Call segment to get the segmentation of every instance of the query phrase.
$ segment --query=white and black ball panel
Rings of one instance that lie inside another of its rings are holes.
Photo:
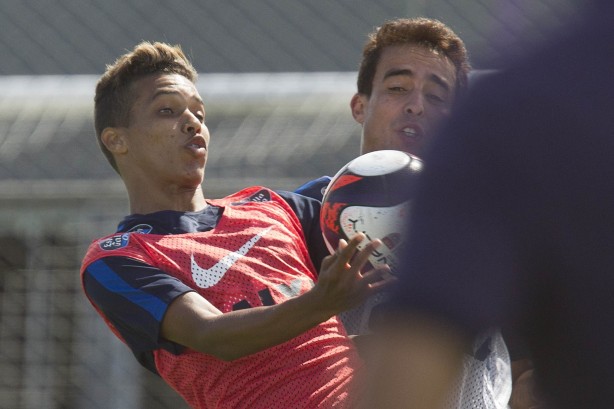
[[[411,160],[410,156],[400,151],[392,150],[381,150],[364,154],[348,163],[348,171],[360,176],[377,176],[390,174],[407,167]]]
[[[350,206],[346,207],[341,211],[339,220],[343,236],[349,238],[360,232],[366,233],[368,239],[380,238],[384,244],[369,256],[370,263],[374,266],[382,264],[388,264],[394,274],[397,270],[399,261],[395,251],[401,243],[404,232],[404,227],[409,216],[410,206],[409,200],[402,203],[388,207],[356,206]],[[365,240],[357,246],[359,250],[365,247],[369,240]],[[335,250],[329,248],[330,252]]]

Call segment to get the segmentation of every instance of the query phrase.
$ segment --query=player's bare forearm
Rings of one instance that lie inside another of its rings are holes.
[[[368,296],[384,287],[394,280],[386,268],[362,274],[360,271],[366,263],[368,256],[380,243],[375,241],[366,246],[362,251],[356,252],[357,244],[365,238],[361,235],[347,243],[341,242],[339,250],[323,261],[319,280],[310,291],[277,305],[251,308],[223,314],[201,296],[192,292],[184,294],[172,303],[162,323],[162,336],[167,339],[225,360],[233,360],[271,347],[287,341],[335,315],[360,303]]]
[[[235,311],[224,314],[220,313],[213,314],[209,312],[203,313],[202,304],[203,299],[195,293],[188,293],[183,301],[177,300],[185,305],[176,310],[179,314],[183,314],[182,318],[173,318],[174,314],[163,321],[163,337],[204,353],[229,361],[266,349],[289,340],[321,322],[329,318],[329,314],[322,311],[315,310],[310,312],[305,310],[316,300],[311,301],[312,296],[308,293],[274,306],[264,306]],[[188,311],[181,312],[186,304],[192,304]],[[191,319],[185,319],[192,315]]]

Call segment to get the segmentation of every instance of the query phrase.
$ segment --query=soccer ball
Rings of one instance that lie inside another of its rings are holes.
[[[368,239],[359,244],[360,250],[371,240],[378,238],[384,243],[370,255],[369,261],[372,266],[388,264],[394,274],[398,270],[399,248],[404,239],[405,227],[409,214],[409,205],[415,189],[417,177],[422,168],[423,164],[419,158],[400,151],[392,150],[382,150],[368,153],[355,158],[339,170],[325,190],[321,210],[320,224],[326,245],[331,253],[335,251],[341,238],[349,241],[356,233],[363,232]]]

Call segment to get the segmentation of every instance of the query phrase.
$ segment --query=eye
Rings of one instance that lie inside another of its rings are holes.
[[[199,120],[199,122],[204,124],[205,122],[205,117],[203,113],[201,112],[198,112],[194,113],[195,117]]]
[[[388,88],[388,90],[392,92],[404,92],[407,90],[403,87],[399,86],[393,86]]]
[[[446,106],[449,102],[448,97],[435,94],[427,94],[426,98],[432,105],[437,106]]]
[[[173,112],[172,108],[168,107],[164,107],[159,110],[160,113],[167,114],[173,114]]]
[[[441,103],[445,102],[445,99],[442,97],[438,95],[434,94],[428,94],[427,97],[431,102],[436,103]]]

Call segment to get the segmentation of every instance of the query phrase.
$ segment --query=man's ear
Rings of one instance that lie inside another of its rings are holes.
[[[112,127],[106,127],[102,132],[101,136],[101,140],[104,145],[110,152],[114,154],[118,154],[125,153],[128,148],[128,144],[125,136],[118,128]]]
[[[367,105],[368,97],[365,95],[356,92],[352,98],[350,104],[351,109],[353,118],[360,124],[362,125],[364,121],[366,105]]]

